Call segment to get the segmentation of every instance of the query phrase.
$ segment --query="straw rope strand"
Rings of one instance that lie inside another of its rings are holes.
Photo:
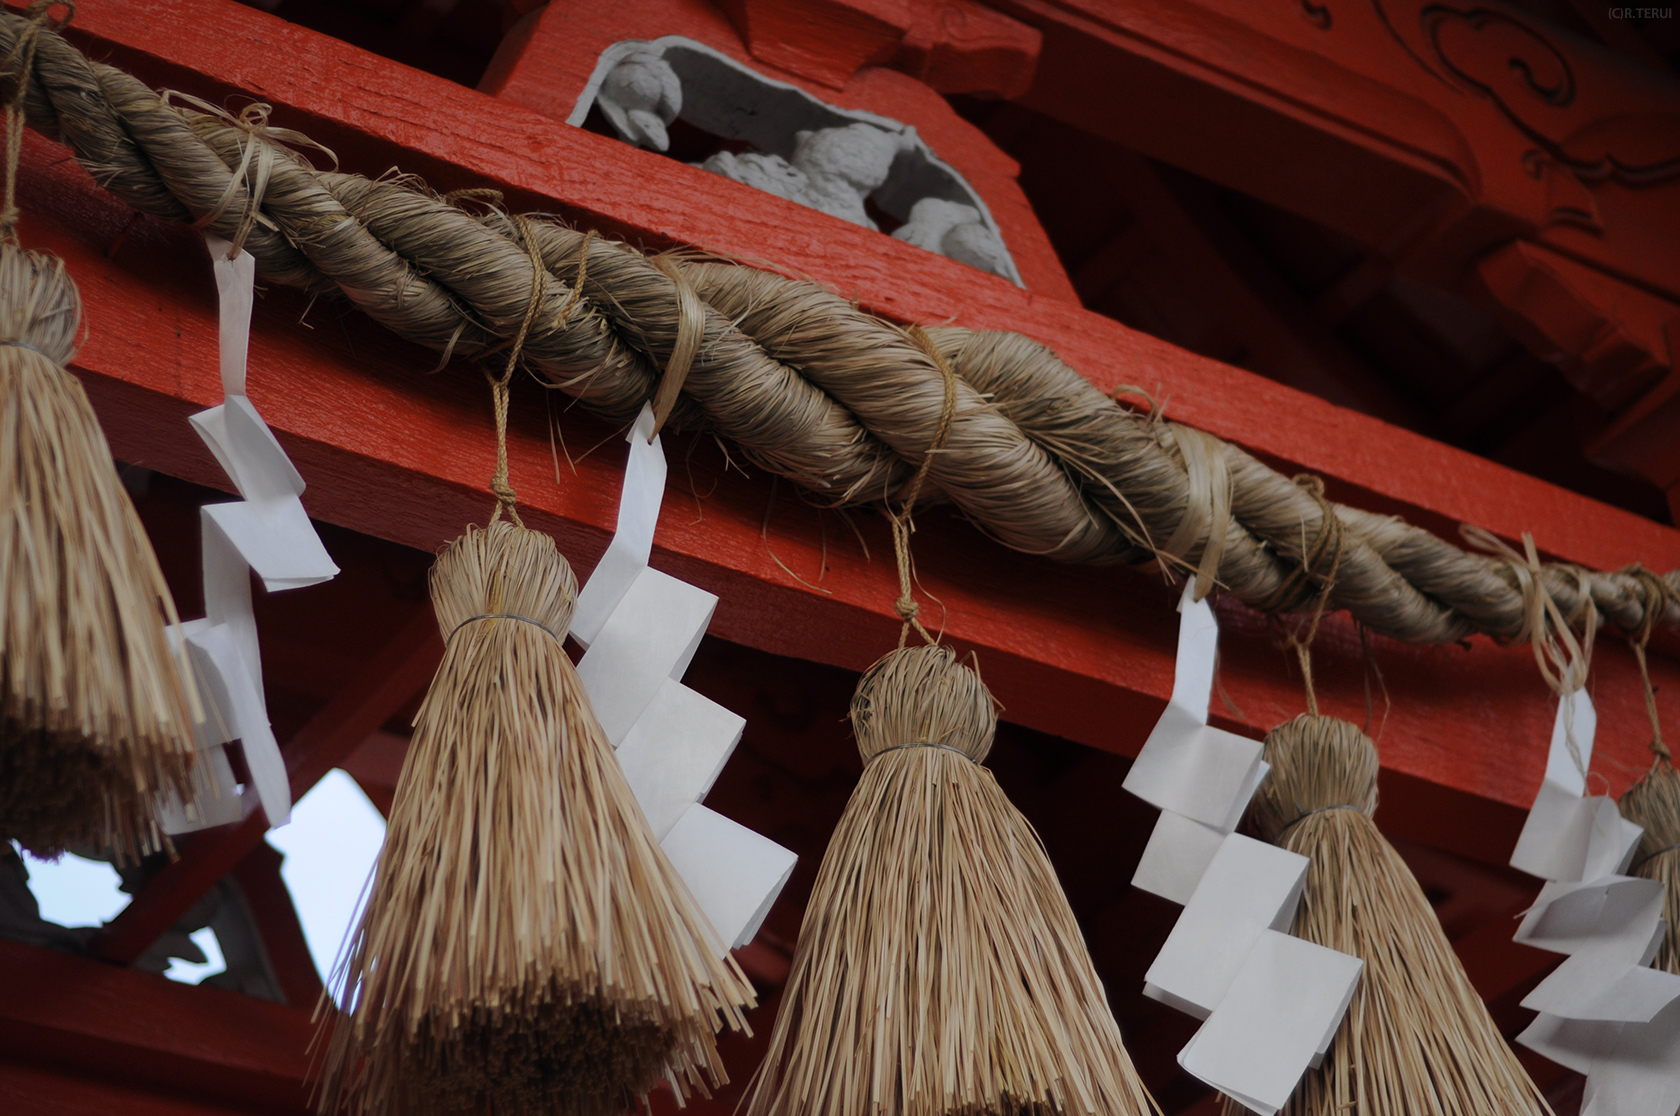
[[[1216,567],[1215,582],[1242,601],[1296,612],[1304,541],[1325,536],[1325,516],[1338,518],[1346,538],[1329,607],[1347,610],[1367,628],[1411,643],[1444,643],[1478,632],[1513,640],[1525,634],[1524,588],[1507,563],[1457,547],[1403,521],[1321,501],[1234,446],[1123,410],[1047,349],[1017,335],[946,327],[926,332],[960,380],[948,441],[929,464],[927,482],[1005,546],[1070,562],[1134,563],[1158,556],[1184,568]],[[942,421],[944,386],[936,360],[897,328],[819,287],[742,266],[675,258],[655,262],[630,247],[532,218],[524,225],[551,280],[524,340],[524,360],[538,375],[612,419],[627,421],[655,394],[666,369],[689,364],[669,419],[674,426],[708,429],[739,444],[747,457],[838,506],[878,500],[899,489],[922,463]],[[102,185],[139,211],[245,238],[266,279],[313,291],[340,291],[377,322],[433,350],[476,358],[504,348],[525,322],[534,278],[519,220],[498,212],[475,215],[405,179],[377,181],[310,167],[295,135],[166,102],[128,74],[88,59],[51,29],[35,34],[20,96],[30,126],[67,145]],[[1625,632],[1637,630],[1652,607],[1663,625],[1680,626],[1680,595],[1651,596],[1633,574],[1549,565],[1538,575],[1566,618],[1576,620],[1591,606]],[[13,55],[27,21],[7,13],[0,16],[0,54]],[[254,160],[252,144],[273,145]],[[1663,579],[1680,589],[1680,571]]]

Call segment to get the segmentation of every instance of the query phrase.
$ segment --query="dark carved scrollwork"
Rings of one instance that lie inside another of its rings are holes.
[[[1505,10],[1441,2],[1417,4],[1416,0],[1372,0],[1373,7],[1392,35],[1425,68],[1450,85],[1491,100],[1511,123],[1538,147],[1548,161],[1588,182],[1612,178],[1628,185],[1648,185],[1680,176],[1680,113],[1658,110],[1616,111],[1582,94],[1569,55],[1543,30]],[[1393,18],[1409,8],[1416,12],[1416,19]]]
[[[1519,96],[1523,91],[1549,107],[1566,108],[1575,102],[1577,84],[1567,58],[1551,42],[1533,28],[1505,14],[1478,9],[1466,12],[1442,5],[1431,5],[1421,12],[1421,26],[1437,57],[1452,74],[1494,100],[1520,126],[1525,126]]]

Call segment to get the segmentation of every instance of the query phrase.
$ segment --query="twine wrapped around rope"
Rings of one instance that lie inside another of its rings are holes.
[[[1467,552],[1403,521],[1323,501],[1228,442],[1126,411],[1042,346],[1013,333],[930,327],[926,349],[900,328],[813,284],[731,264],[645,254],[549,220],[470,212],[406,179],[379,180],[315,169],[272,130],[168,102],[126,73],[91,61],[50,30],[32,42],[21,98],[31,127],[66,144],[102,185],[138,211],[244,238],[266,279],[314,292],[338,292],[392,331],[438,352],[482,358],[523,332],[522,360],[538,375],[610,419],[627,422],[666,385],[661,401],[678,427],[707,429],[738,444],[749,459],[838,506],[887,499],[916,474],[1007,547],[1073,563],[1136,563],[1160,558],[1257,607],[1291,612],[1313,603],[1310,550],[1334,522],[1343,538],[1329,610],[1346,609],[1367,628],[1405,641],[1440,644],[1478,632],[1513,640],[1526,633],[1523,588],[1508,562]],[[1534,573],[1566,617],[1579,616],[1588,602],[1625,632],[1638,631],[1654,606],[1661,624],[1680,626],[1680,597],[1653,600],[1633,574],[1548,565]],[[27,21],[7,13],[0,16],[0,54],[13,54]],[[533,313],[531,295],[538,262],[549,278]],[[958,380],[948,417],[942,359]]]

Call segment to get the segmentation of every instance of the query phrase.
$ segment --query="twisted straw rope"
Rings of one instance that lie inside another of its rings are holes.
[[[1005,546],[1074,563],[1138,563],[1157,556],[1180,570],[1217,568],[1218,583],[1239,600],[1280,613],[1311,609],[1320,593],[1309,540],[1323,538],[1327,509],[1341,521],[1344,539],[1327,607],[1346,610],[1372,630],[1416,644],[1454,641],[1476,632],[1519,641],[1530,638],[1528,600],[1542,587],[1571,623],[1595,611],[1629,633],[1644,628],[1648,609],[1665,625],[1680,626],[1680,596],[1655,593],[1634,569],[1607,573],[1558,564],[1518,572],[1506,559],[1469,553],[1401,520],[1323,501],[1234,446],[1194,429],[1140,417],[1118,406],[1047,349],[1017,334],[938,327],[925,334],[960,379],[944,445],[928,453],[944,424],[946,384],[936,360],[901,329],[812,284],[733,264],[660,258],[542,219],[469,212],[405,179],[377,180],[312,168],[259,122],[174,106],[124,72],[90,60],[50,30],[35,43],[22,98],[31,127],[66,144],[99,183],[138,211],[243,237],[266,279],[315,292],[339,292],[393,332],[449,356],[488,357],[523,332],[522,360],[539,375],[610,419],[627,423],[657,390],[662,370],[691,351],[695,297],[705,326],[670,421],[730,438],[759,464],[838,506],[891,498],[917,473]],[[0,20],[0,56],[10,56],[26,20],[7,13]],[[549,274],[535,305],[534,258]],[[252,160],[252,144],[273,145],[279,157]],[[1680,570],[1664,579],[1680,590]]]

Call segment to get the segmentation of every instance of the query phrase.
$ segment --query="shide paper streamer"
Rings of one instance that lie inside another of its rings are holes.
[[[1513,866],[1547,881],[1514,935],[1518,942],[1567,956],[1565,961],[1521,1002],[1542,1014],[1516,1040],[1553,1061],[1587,1076],[1581,1116],[1673,1116],[1680,1107],[1680,977],[1650,967],[1664,934],[1662,883],[1625,875],[1643,830],[1622,818],[1611,798],[1585,795],[1597,718],[1584,688],[1561,694],[1550,744],[1545,776],[1510,862]]]
[[[790,875],[797,856],[777,844],[700,804],[741,738],[745,720],[680,683],[716,608],[716,596],[647,566],[666,481],[666,463],[650,406],[644,408],[627,437],[630,444],[615,536],[579,597],[569,634],[587,649],[577,669],[628,782],[662,848],[728,950],[750,943]]]
[[[1180,602],[1181,621],[1173,696],[1127,777],[1125,788],[1163,810],[1132,883],[1186,908],[1145,977],[1144,994],[1205,1021],[1177,1058],[1188,1072],[1263,1116],[1271,1116],[1283,1107],[1304,1072],[1322,1060],[1347,1009],[1364,965],[1359,959],[1289,935],[1310,863],[1306,857],[1233,832],[1267,771],[1261,743],[1207,725],[1219,627],[1207,599],[1198,600],[1191,577]]]
[[[177,834],[236,821],[260,804],[270,827],[286,824],[290,817],[291,795],[286,769],[267,715],[249,573],[254,569],[270,592],[304,587],[329,580],[339,572],[322,544],[299,500],[305,483],[246,394],[247,354],[254,290],[255,259],[247,251],[230,258],[230,243],[206,232],[220,298],[220,366],[225,402],[189,419],[241,495],[241,500],[201,508],[203,583],[206,617],[183,623],[171,638],[184,643],[204,700],[206,718],[195,729],[204,760],[196,769],[196,791],[190,803],[167,802],[161,812],[165,831]],[[224,745],[239,739],[255,798],[240,795]]]

